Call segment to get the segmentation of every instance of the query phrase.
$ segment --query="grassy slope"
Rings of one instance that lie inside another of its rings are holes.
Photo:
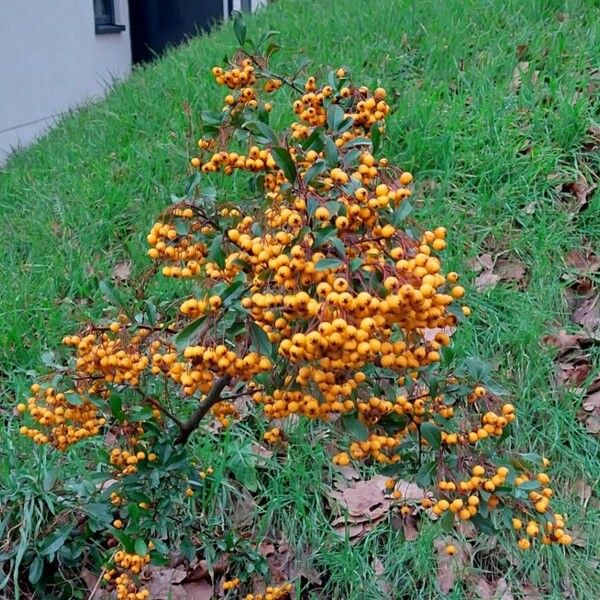
[[[553,359],[540,345],[540,338],[558,323],[569,323],[561,293],[562,255],[589,240],[597,247],[600,240],[600,199],[597,194],[588,208],[574,219],[560,207],[550,175],[557,172],[565,183],[599,166],[582,161],[581,149],[588,125],[598,113],[598,103],[584,93],[600,57],[597,3],[584,1],[446,2],[281,0],[251,23],[249,31],[279,29],[285,45],[302,48],[316,64],[348,65],[357,81],[386,86],[392,93],[394,113],[390,119],[386,154],[415,173],[419,184],[435,182],[420,206],[421,222],[449,227],[449,266],[467,274],[465,261],[492,246],[499,251],[508,250],[528,264],[528,284],[524,292],[503,283],[490,292],[470,296],[475,316],[457,337],[461,347],[496,360],[502,373],[508,374],[521,416],[513,443],[517,448],[543,452],[552,459],[565,509],[587,540],[584,549],[568,549],[568,566],[562,549],[544,549],[528,556],[512,576],[515,584],[525,576],[557,598],[565,568],[580,598],[598,589],[586,561],[595,553],[593,527],[599,512],[583,509],[570,484],[582,474],[597,480],[600,469],[596,444],[574,418],[580,401],[574,396],[559,397],[550,387]],[[217,106],[223,93],[213,85],[208,71],[235,45],[228,29],[187,45],[118,86],[105,102],[81,110],[33,147],[15,156],[0,174],[0,236],[3,246],[0,261],[0,364],[7,381],[1,402],[8,408],[46,347],[55,344],[82,316],[98,312],[97,292],[97,284],[123,256],[143,264],[145,230],[172,192],[179,192],[187,161],[184,101],[197,110]],[[435,595],[434,558],[428,529],[419,543],[403,544],[400,532],[371,535],[354,547],[331,536],[313,470],[328,470],[326,454],[303,443],[301,432],[294,435],[290,461],[275,465],[262,491],[265,517],[282,527],[298,545],[313,549],[312,565],[330,570],[325,597],[379,598],[373,575],[373,558],[379,555],[397,592],[425,598]],[[526,45],[523,59],[541,73],[536,84],[525,74],[519,95],[510,91],[518,45]],[[227,453],[215,457],[213,446],[199,445],[198,453],[218,466]],[[475,564],[486,564],[484,545],[476,550]],[[533,150],[527,154],[518,153],[527,140]],[[568,13],[567,20],[556,19],[556,12]],[[523,209],[535,201],[533,215]]]

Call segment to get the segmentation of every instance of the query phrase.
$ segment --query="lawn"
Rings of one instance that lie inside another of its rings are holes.
[[[447,266],[463,274],[473,315],[454,338],[459,351],[490,360],[520,415],[508,446],[523,452],[537,452],[551,459],[558,507],[567,514],[578,543],[570,547],[540,547],[525,555],[515,553],[505,533],[471,542],[464,566],[465,583],[457,583],[448,597],[467,598],[483,574],[492,588],[505,576],[514,597],[594,598],[600,585],[597,566],[600,462],[597,437],[580,417],[583,392],[598,375],[600,351],[591,333],[586,349],[589,368],[576,389],[556,387],[556,351],[542,339],[559,331],[580,332],[583,327],[573,322],[569,290],[579,275],[571,251],[600,249],[600,195],[597,190],[600,160],[600,32],[597,1],[433,1],[279,0],[248,22],[249,36],[276,29],[285,48],[275,62],[289,62],[300,54],[317,65],[348,66],[357,82],[388,88],[392,109],[382,151],[416,176],[416,220],[448,228]],[[224,93],[214,83],[209,70],[236,46],[232,29],[228,27],[193,40],[119,84],[105,100],[69,115],[44,139],[14,156],[0,171],[0,235],[2,239],[0,310],[0,439],[0,496],[14,524],[23,518],[23,534],[11,543],[24,549],[52,520],[37,491],[52,491],[60,514],[60,495],[46,474],[76,477],[88,467],[80,452],[58,457],[19,438],[13,411],[47,352],[83,320],[103,314],[99,281],[113,277],[115,267],[131,260],[136,274],[147,268],[145,236],[156,215],[182,192],[190,155],[190,131],[200,110],[219,106]],[[246,529],[258,536],[285,538],[305,598],[439,598],[433,525],[424,526],[418,541],[408,542],[386,519],[355,544],[331,528],[325,493],[335,477],[322,425],[303,424],[291,432],[288,457],[272,457],[259,469]],[[240,424],[225,434],[196,436],[194,450],[199,464],[209,464],[220,474],[235,457],[248,456],[254,428]],[[202,499],[202,510],[226,530],[235,518],[241,491],[225,479]],[[586,275],[593,290],[600,286],[598,271]],[[10,543],[4,545],[6,565],[15,560]],[[496,259],[496,278],[489,274],[489,257]],[[126,282],[120,284],[124,296],[134,297]],[[277,121],[288,118],[276,110]]]

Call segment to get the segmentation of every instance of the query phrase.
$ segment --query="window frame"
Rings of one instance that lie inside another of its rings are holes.
[[[119,33],[125,30],[125,25],[117,24],[115,20],[115,11],[114,0],[103,0],[103,3],[108,11],[108,15],[104,14],[98,15],[96,11],[96,4],[94,0],[92,0],[93,4],[95,31],[96,34],[102,34]]]

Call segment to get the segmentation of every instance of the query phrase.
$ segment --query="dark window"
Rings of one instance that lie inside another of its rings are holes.
[[[251,0],[241,0],[241,10],[244,11],[250,12],[251,10]]]
[[[95,30],[97,34],[110,33],[117,33],[124,30],[126,26],[116,24],[115,19],[114,0],[93,0],[95,23]]]

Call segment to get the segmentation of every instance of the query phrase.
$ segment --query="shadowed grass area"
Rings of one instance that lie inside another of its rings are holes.
[[[600,57],[599,4],[593,1],[402,1],[279,0],[248,23],[250,37],[270,29],[280,31],[284,49],[275,62],[287,62],[300,52],[317,65],[348,66],[355,81],[388,88],[392,109],[383,150],[390,159],[415,173],[417,218],[423,224],[448,227],[447,264],[472,282],[469,260],[485,252],[500,253],[527,265],[523,285],[501,282],[494,289],[467,296],[474,315],[455,337],[459,350],[492,360],[513,398],[520,416],[509,447],[546,454],[552,461],[559,507],[566,512],[584,547],[540,548],[525,555],[514,555],[509,537],[498,536],[496,548],[485,539],[472,548],[468,570],[489,573],[492,580],[507,575],[516,598],[527,579],[548,598],[596,596],[600,579],[589,561],[598,553],[597,521],[599,516],[597,495],[585,506],[573,483],[583,477],[593,486],[600,476],[598,443],[575,418],[582,399],[575,393],[560,394],[553,388],[554,356],[540,339],[560,327],[575,329],[563,294],[566,252],[578,247],[600,248],[600,195],[596,192],[580,212],[571,210],[561,186],[582,178],[597,184],[600,155],[589,150],[589,128],[599,117],[598,85]],[[0,172],[0,367],[3,380],[1,407],[8,450],[24,471],[35,469],[29,442],[20,440],[11,411],[46,349],[54,346],[84,318],[101,314],[103,303],[97,286],[121,260],[131,259],[139,273],[148,266],[144,237],[156,214],[183,190],[196,113],[220,105],[222,94],[209,73],[236,44],[229,26],[206,37],[199,38],[134,74],[104,101],[75,112],[39,143],[13,157]],[[305,567],[304,581],[312,590],[302,598],[382,598],[382,578],[392,587],[392,597],[437,598],[433,525],[426,525],[418,541],[409,543],[385,521],[355,545],[334,535],[321,491],[331,483],[332,471],[316,425],[307,423],[290,432],[289,458],[271,458],[259,479],[254,530],[262,535],[271,527],[283,532]],[[214,435],[195,441],[198,462],[222,471],[233,454],[246,452],[251,431],[243,426],[215,442]],[[202,499],[206,506],[226,510],[227,486]],[[49,458],[72,472],[84,469],[60,458]],[[282,121],[291,118],[280,105],[273,117]],[[466,591],[458,585],[449,597],[464,598]],[[384,574],[374,575],[379,559]],[[158,283],[156,294],[168,288]]]

